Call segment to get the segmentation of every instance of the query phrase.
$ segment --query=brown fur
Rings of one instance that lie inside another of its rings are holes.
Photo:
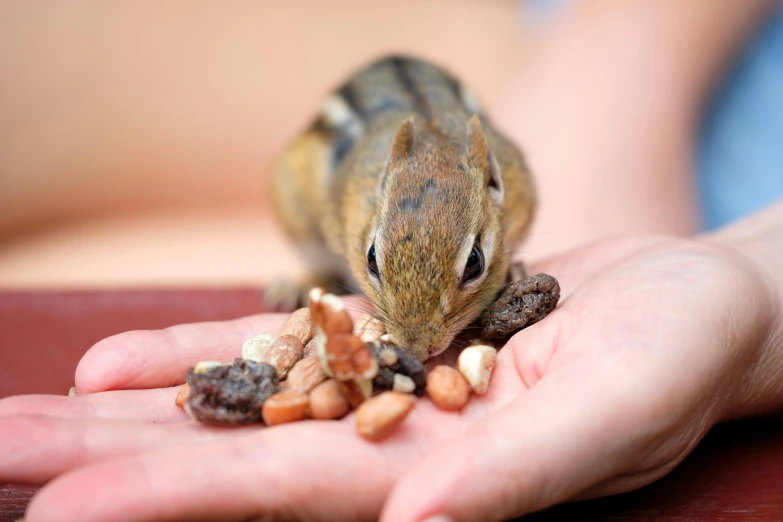
[[[352,107],[350,125],[339,110],[339,125],[322,119],[288,148],[276,170],[275,186],[278,214],[291,238],[300,245],[320,244],[347,262],[348,273],[329,272],[356,281],[375,306],[390,332],[422,359],[444,350],[457,332],[475,319],[495,298],[509,271],[509,253],[525,237],[536,205],[532,179],[517,148],[491,126],[485,117],[474,114],[459,96],[461,87],[448,73],[426,62],[392,57],[367,66],[339,89],[341,100]],[[485,259],[486,276],[479,286],[461,285],[455,270],[469,234],[481,234],[482,244],[494,234],[495,246],[492,256]],[[380,287],[372,283],[366,257],[376,231],[379,250]],[[344,150],[347,142],[351,147],[338,164],[329,166],[330,151]],[[491,197],[494,171],[505,196]]]

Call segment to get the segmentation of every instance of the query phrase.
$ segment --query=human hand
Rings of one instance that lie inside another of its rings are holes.
[[[773,321],[772,295],[757,269],[736,253],[703,243],[652,239],[613,242],[562,256],[536,268],[553,274],[562,282],[564,301],[550,317],[518,334],[501,351],[488,395],[474,398],[461,414],[444,413],[422,400],[395,435],[380,443],[366,443],[355,434],[352,417],[340,422],[310,421],[267,429],[211,429],[190,422],[173,406],[174,384],[181,383],[186,368],[201,359],[232,359],[244,339],[261,330],[277,331],[281,316],[260,316],[235,322],[182,326],[159,332],[130,332],[100,342],[84,358],[76,375],[80,392],[98,392],[79,398],[21,397],[0,401],[0,446],[12,449],[0,461],[1,479],[40,482],[55,478],[32,502],[27,520],[64,520],[243,519],[255,515],[334,520],[373,520],[383,508],[383,520],[408,521],[445,513],[454,520],[497,519],[536,510],[566,499],[614,493],[641,486],[663,475],[683,459],[713,423],[745,412],[750,393],[745,379],[766,346],[764,341]]]

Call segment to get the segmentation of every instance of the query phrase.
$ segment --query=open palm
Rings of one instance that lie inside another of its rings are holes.
[[[735,386],[750,363],[741,365],[740,347],[753,342],[739,315],[761,313],[765,306],[763,282],[732,253],[702,242],[649,238],[611,242],[566,254],[534,268],[558,277],[564,292],[560,307],[545,320],[519,333],[501,350],[488,394],[473,398],[461,413],[445,413],[423,399],[392,437],[374,444],[357,437],[352,415],[341,421],[309,421],[270,428],[215,429],[197,425],[173,404],[186,369],[202,359],[231,360],[244,340],[261,331],[277,332],[285,316],[261,315],[230,322],[178,326],[164,331],[123,333],[98,343],[85,356],[77,371],[77,385],[83,397],[26,396],[0,400],[0,480],[48,483],[31,503],[26,520],[243,520],[257,516],[288,520],[363,520],[412,521],[445,514],[453,520],[493,520],[533,511],[570,498],[609,494],[639,487],[661,477],[680,462],[714,423],[731,416],[736,405]]]

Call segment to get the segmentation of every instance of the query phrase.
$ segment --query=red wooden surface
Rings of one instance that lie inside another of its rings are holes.
[[[92,344],[105,337],[128,330],[160,328],[186,322],[229,319],[262,311],[261,296],[257,290],[234,289],[230,290],[62,292],[0,292],[0,397],[21,393],[48,393],[65,394],[72,384],[74,371],[79,358]],[[739,422],[715,428],[675,472],[649,487],[628,494],[592,501],[563,505],[524,519],[538,522],[559,520],[600,521],[640,521],[655,520],[675,522],[718,521],[783,521],[783,418]],[[35,490],[32,486],[0,485],[0,522],[17,520]]]
[[[232,319],[262,311],[261,293],[257,290],[233,289],[234,290],[58,292],[0,292],[0,398],[13,394],[41,393],[66,394],[72,385],[75,368],[83,353],[99,340],[115,334],[134,329],[157,329],[188,322]]]

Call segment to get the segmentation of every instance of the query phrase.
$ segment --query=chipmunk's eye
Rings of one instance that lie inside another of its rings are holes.
[[[484,267],[484,256],[477,242],[473,247],[468,258],[462,278],[462,284],[472,281],[482,274]]]
[[[374,243],[370,248],[367,255],[368,267],[369,272],[375,277],[379,279],[379,272],[376,257],[375,247]]]

